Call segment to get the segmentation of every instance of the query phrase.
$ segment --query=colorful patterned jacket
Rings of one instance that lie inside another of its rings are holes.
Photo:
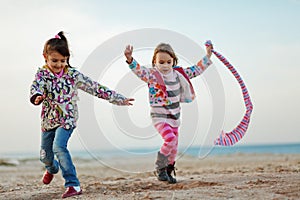
[[[65,68],[64,74],[60,78],[56,76],[49,70],[47,66],[43,66],[42,68],[39,68],[35,76],[35,78],[31,86],[30,95],[30,100],[33,104],[36,97],[40,95],[45,96],[45,98],[42,103],[42,107],[41,118],[42,118],[41,125],[42,131],[46,131],[58,127],[62,127],[68,129],[76,127],[76,122],[78,118],[78,113],[77,100],[79,100],[78,95],[77,89],[80,89],[90,94],[109,101],[109,102],[114,104],[121,105],[126,97],[94,81],[81,73],[74,68]]]
[[[172,103],[168,98],[165,86],[163,82],[160,74],[156,68],[149,68],[142,66],[134,59],[129,65],[129,68],[142,80],[148,84],[149,90],[149,101],[151,106],[162,106],[171,105]],[[187,103],[192,101],[195,97],[192,85],[189,79],[196,77],[203,73],[208,67],[208,66],[212,64],[211,60],[206,56],[197,63],[197,64],[190,67],[183,68],[176,66],[174,68],[178,74],[182,90],[181,97],[181,102],[185,102]]]

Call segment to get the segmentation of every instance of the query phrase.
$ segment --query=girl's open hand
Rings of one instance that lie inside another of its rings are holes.
[[[127,60],[127,63],[131,63],[133,59],[132,57],[133,47],[134,46],[128,45],[127,45],[125,49],[124,54]]]
[[[127,106],[132,105],[134,105],[130,102],[136,100],[132,98],[128,98],[124,100],[123,99],[122,105],[129,105]]]

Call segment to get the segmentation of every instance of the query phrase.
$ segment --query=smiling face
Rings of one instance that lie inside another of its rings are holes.
[[[164,74],[168,74],[173,68],[174,60],[168,53],[164,52],[158,52],[156,55],[154,62],[155,65],[160,72]]]
[[[67,56],[63,56],[57,52],[55,51],[49,53],[45,55],[44,56],[44,57],[46,61],[47,66],[49,67],[52,72],[58,74],[68,65],[67,62],[68,57]]]

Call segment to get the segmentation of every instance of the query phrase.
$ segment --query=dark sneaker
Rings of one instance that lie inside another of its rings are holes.
[[[163,169],[157,169],[156,174],[158,180],[161,181],[169,181],[169,178],[167,173],[166,168],[161,168]]]
[[[55,175],[51,174],[46,170],[46,171],[43,176],[43,179],[42,180],[44,184],[49,184],[52,180],[54,176]]]
[[[168,179],[168,183],[172,184],[177,183],[177,180],[173,177],[171,175],[167,175],[169,176]]]
[[[73,186],[69,187],[68,187],[64,194],[63,193],[62,198],[65,198],[77,195],[81,195],[82,194],[82,190],[80,188],[80,191],[76,191]]]
[[[176,176],[175,167],[174,165],[175,163],[173,165],[169,164],[167,167],[167,172],[168,178],[169,176],[168,182],[172,184],[177,182],[177,180],[171,175],[173,171],[174,175],[175,176]]]

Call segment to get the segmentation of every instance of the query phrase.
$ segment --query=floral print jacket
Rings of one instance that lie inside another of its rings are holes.
[[[147,83],[149,88],[149,102],[151,106],[163,106],[170,105],[173,103],[169,99],[165,90],[165,85],[161,83],[158,77],[158,70],[155,68],[149,68],[142,66],[134,59],[129,65],[129,68],[142,80]],[[197,64],[187,68],[183,68],[176,66],[173,68],[179,68],[183,70],[184,76],[189,79],[196,77],[203,73],[208,67],[208,66],[212,64],[211,60],[206,56],[197,63]],[[192,93],[194,92],[187,89],[181,93],[182,97],[191,96],[190,100],[186,98],[182,98],[181,102],[191,102],[194,98],[194,96],[185,94],[188,93]],[[190,81],[184,79],[186,78],[181,78],[181,73],[178,73],[180,81],[181,88],[191,88],[187,86],[191,85]],[[192,90],[192,85],[191,87]]]
[[[64,74],[59,78],[50,71],[46,65],[37,70],[35,78],[31,86],[30,95],[30,100],[33,104],[37,96],[41,95],[45,97],[42,103],[41,122],[41,127],[43,132],[58,127],[62,127],[66,129],[75,128],[78,117],[78,106],[77,108],[78,93],[77,89],[80,89],[94,96],[107,100],[111,103],[119,105],[122,105],[126,97],[94,81],[78,71],[74,68],[70,67],[65,68]]]

